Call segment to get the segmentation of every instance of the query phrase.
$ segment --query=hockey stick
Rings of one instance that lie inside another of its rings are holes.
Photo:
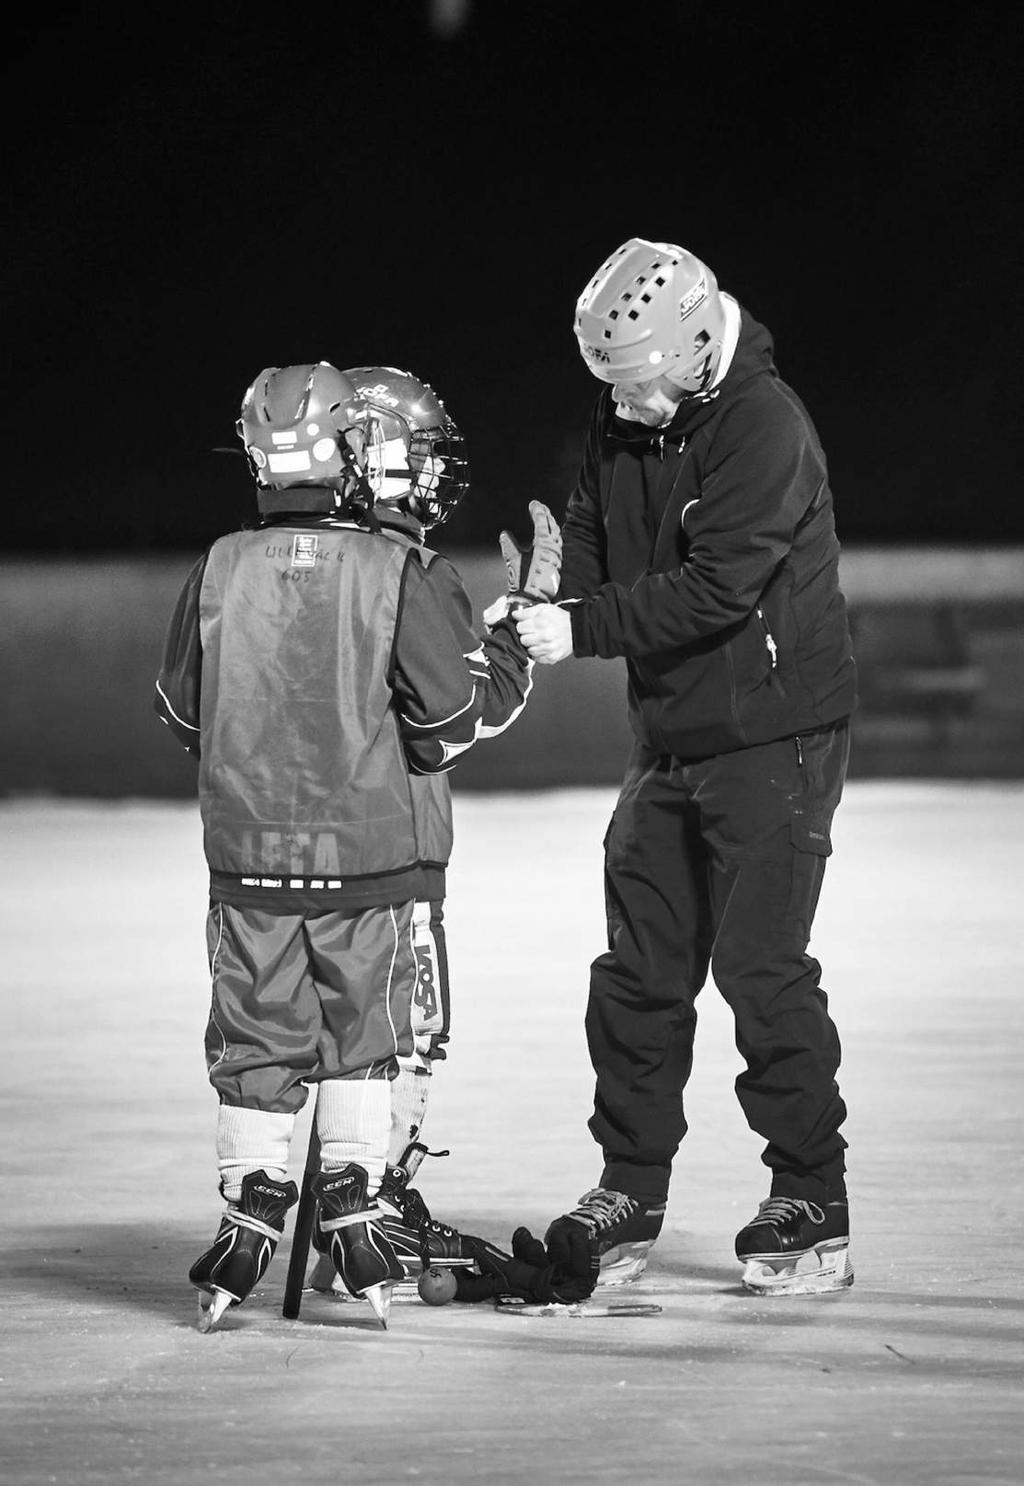
[[[281,1315],[287,1319],[298,1319],[309,1253],[316,1202],[312,1190],[312,1182],[320,1168],[320,1144],[317,1131],[316,1112],[314,1108],[305,1166],[296,1213]]]

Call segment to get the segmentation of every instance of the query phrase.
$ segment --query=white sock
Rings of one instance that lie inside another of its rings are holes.
[[[383,1079],[331,1079],[319,1083],[315,1116],[321,1147],[321,1164],[324,1171],[337,1170],[351,1162],[364,1168],[368,1175],[368,1197],[376,1194],[384,1174],[391,1117],[390,1081]]]
[[[269,1177],[283,1181],[286,1173],[291,1139],[296,1115],[222,1104],[219,1109],[217,1133],[217,1156],[223,1194],[227,1200],[237,1202],[241,1195],[242,1177],[253,1171],[263,1169]]]
[[[396,1165],[410,1143],[419,1139],[425,1115],[431,1083],[431,1075],[417,1058],[400,1060],[400,1073],[391,1083],[391,1124],[387,1159],[389,1164]]]

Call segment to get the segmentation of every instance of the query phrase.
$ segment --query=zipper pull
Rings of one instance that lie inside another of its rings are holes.
[[[778,661],[778,648],[773,636],[769,628],[762,609],[759,605],[756,611],[763,627],[765,639],[765,643],[771,657],[772,669],[776,669]]]

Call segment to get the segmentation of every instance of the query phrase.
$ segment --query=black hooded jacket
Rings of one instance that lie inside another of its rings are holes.
[[[578,480],[566,510],[561,598],[569,601],[575,655],[627,658],[630,720],[638,739],[656,751],[692,760],[806,732],[849,717],[856,702],[856,681],[845,602],[838,583],[838,545],[824,453],[808,413],[773,365],[773,342],[767,330],[743,312],[739,341],[727,374],[710,399],[683,402],[668,427],[657,431],[616,418],[610,386],[597,399]]]

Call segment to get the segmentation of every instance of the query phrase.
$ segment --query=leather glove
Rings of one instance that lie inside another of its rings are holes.
[[[523,547],[509,530],[501,530],[499,543],[506,569],[508,610],[524,604],[550,602],[557,594],[560,582],[562,544],[560,527],[547,506],[535,499],[528,505],[533,524],[533,541]]]

